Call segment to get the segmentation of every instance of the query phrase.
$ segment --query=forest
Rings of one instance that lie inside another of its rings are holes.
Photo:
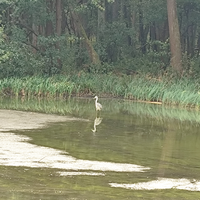
[[[200,9],[199,0],[83,0],[0,0],[0,80],[22,79],[25,77],[45,77],[60,76],[62,80],[66,80],[71,84],[70,88],[74,87],[74,81],[87,79],[87,81],[80,83],[76,86],[76,90],[80,92],[80,88],[85,86],[84,92],[90,93],[100,92],[94,84],[95,81],[105,84],[103,80],[110,81],[116,85],[113,76],[116,76],[116,80],[126,76],[126,80],[123,80],[121,85],[122,89],[116,89],[116,97],[118,95],[135,98],[135,95],[131,94],[124,85],[131,81],[135,77],[149,77],[146,79],[157,80],[164,79],[167,77],[180,77],[190,82],[194,79],[197,84],[200,77]],[[151,100],[162,101],[163,91],[160,96],[149,98]],[[192,85],[191,88],[195,89],[199,92],[199,85]],[[100,85],[102,93],[107,93],[107,90],[104,91]],[[96,78],[101,76],[102,83]]]
[[[1,0],[0,5],[0,77],[36,75],[49,75],[69,73],[71,71],[84,71],[94,73],[109,73],[109,72],[130,74],[141,73],[152,73],[158,75],[171,71],[170,66],[174,66],[169,61],[174,50],[170,50],[170,32],[169,27],[173,26],[169,20],[174,15],[168,12],[176,11],[178,20],[178,28],[181,52],[182,65],[179,70],[184,73],[188,73],[194,76],[199,76],[200,66],[199,49],[200,51],[200,6],[198,0],[111,0],[5,0]],[[177,71],[177,62],[174,67]],[[171,37],[176,37],[176,32]]]

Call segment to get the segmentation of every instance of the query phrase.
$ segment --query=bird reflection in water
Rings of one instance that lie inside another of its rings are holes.
[[[94,121],[94,129],[92,129],[93,134],[94,133],[98,131],[97,130],[96,125],[97,127],[100,123],[101,125],[102,119],[103,118],[97,117],[96,117]]]

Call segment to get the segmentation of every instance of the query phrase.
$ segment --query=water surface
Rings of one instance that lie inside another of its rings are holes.
[[[0,104],[1,108],[41,112],[58,115],[58,117],[65,116],[72,117],[81,120],[59,120],[55,122],[51,121],[38,129],[21,130],[1,132],[0,155],[0,199],[102,199],[196,199],[200,199],[200,143],[199,130],[200,115],[198,111],[191,111],[184,109],[170,108],[159,105],[152,105],[116,99],[99,99],[103,107],[102,113],[96,114],[94,107],[94,100],[90,99],[46,100],[37,100],[1,99]],[[32,121],[25,121],[26,125]]]

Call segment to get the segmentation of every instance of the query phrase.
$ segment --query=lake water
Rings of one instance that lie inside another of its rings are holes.
[[[33,129],[33,127],[23,130],[1,131],[0,154],[0,199],[34,199],[63,200],[70,199],[76,200],[137,199],[158,200],[172,199],[176,200],[191,199],[200,199],[200,111],[166,107],[162,106],[117,99],[99,99],[104,109],[96,115],[93,99],[72,98],[67,100],[43,100],[33,99],[29,100],[11,99],[0,99],[0,109],[13,109],[49,113],[45,116],[56,118],[67,116],[72,117],[72,120],[57,120],[58,122],[51,121],[43,127]],[[19,113],[22,118],[30,114]],[[24,120],[26,125],[30,124],[31,120]],[[6,120],[10,120],[8,114]],[[0,128],[5,127],[2,123]]]

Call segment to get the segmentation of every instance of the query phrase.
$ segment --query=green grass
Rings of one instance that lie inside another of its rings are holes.
[[[159,79],[143,76],[127,76],[105,75],[89,74],[83,73],[81,74],[77,74],[65,76],[63,75],[51,77],[35,77],[13,78],[7,78],[0,80],[0,91],[1,95],[8,96],[35,96],[51,98],[57,97],[64,98],[62,97],[76,96],[93,95],[117,97],[145,101],[152,101],[161,102],[164,104],[175,105],[179,105],[193,107],[199,107],[200,103],[200,83],[196,80],[192,80],[187,78],[177,79],[172,79],[166,78]]]

